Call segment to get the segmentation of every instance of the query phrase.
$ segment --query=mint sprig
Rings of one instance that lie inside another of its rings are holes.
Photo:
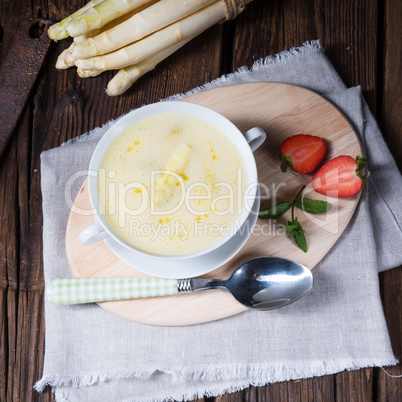
[[[294,239],[296,244],[302,251],[307,252],[307,242],[305,236],[305,232],[294,213],[296,206],[306,212],[312,214],[320,214],[331,210],[332,206],[331,204],[325,201],[302,198],[302,193],[306,186],[302,186],[295,197],[292,201],[286,201],[267,207],[260,211],[259,216],[260,219],[273,219],[282,215],[290,209],[291,209],[291,220],[285,228],[286,232],[289,232],[288,237]]]
[[[295,219],[292,214],[292,221],[289,221],[287,226],[285,228],[286,232],[290,232],[288,236],[290,238],[294,238],[295,241],[297,245],[302,251],[307,252],[307,244],[306,239],[304,233],[306,232],[302,228],[301,224],[298,222],[297,217]]]
[[[297,245],[302,251],[307,252],[307,244],[305,236],[305,232],[297,219],[294,215],[294,211],[297,200],[300,198],[305,187],[303,185],[292,202],[291,213],[291,221],[288,221],[288,225],[285,228],[286,232],[290,232],[289,233],[288,237],[294,239]]]

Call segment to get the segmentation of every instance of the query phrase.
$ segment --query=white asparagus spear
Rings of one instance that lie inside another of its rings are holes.
[[[59,55],[55,65],[56,69],[67,69],[75,65],[75,60],[71,55],[72,50],[76,44],[86,40],[90,37],[86,34],[75,38],[74,39],[73,43]]]
[[[148,72],[154,69],[157,65],[191,40],[194,38],[191,37],[172,46],[148,58],[137,64],[121,69],[117,73],[108,84],[106,92],[109,96],[116,96],[121,94],[128,90],[137,80]],[[93,70],[81,70],[76,71],[90,72]]]
[[[96,56],[111,52],[141,39],[148,35],[161,29],[191,14],[212,3],[217,0],[160,0],[160,1],[138,13],[115,27],[78,44],[74,48],[71,55],[77,60]]]
[[[104,26],[109,22],[151,1],[152,0],[104,0],[104,1],[86,11],[69,22],[65,29],[69,34],[70,36],[74,37],[82,35],[92,30],[100,28]]]
[[[82,78],[96,77],[97,76],[101,74],[101,72],[93,70],[87,70],[77,69],[77,74]]]
[[[64,68],[69,68],[75,65],[75,61],[76,59],[73,55],[73,51],[77,45],[89,39],[102,33],[103,30],[107,31],[117,26],[122,23],[127,19],[127,15],[133,14],[129,12],[125,15],[115,19],[107,24],[103,28],[99,28],[91,31],[80,36],[74,37],[74,42],[69,48],[66,52],[63,52],[63,61],[60,61],[60,66],[64,65]],[[78,74],[82,77],[86,75]],[[94,75],[88,75],[91,76],[96,76]],[[61,58],[61,55],[58,57]],[[152,0],[150,1],[156,1]]]
[[[194,38],[189,38],[144,60],[138,64],[121,69],[118,72],[109,83],[106,92],[110,96],[115,96],[123,93],[142,76],[156,67],[156,65],[172,54],[187,43]],[[95,70],[83,70],[78,68],[77,71],[78,75],[82,78],[94,77],[99,75],[103,72]]]
[[[80,59],[75,62],[77,67],[84,70],[94,70],[103,71],[123,68],[137,63],[181,41],[199,34],[218,22],[225,18],[225,6],[223,1],[218,1],[191,15],[167,27],[162,29],[131,45],[111,53],[105,55],[87,59]]]
[[[58,23],[54,24],[49,28],[48,33],[49,37],[55,41],[67,38],[70,35],[66,32],[65,28],[71,20],[87,11],[89,9],[95,6],[104,0],[91,0],[83,7],[74,13],[64,19]]]
[[[72,52],[75,46],[75,43],[73,43],[67,50],[67,51],[64,55],[63,60],[66,67],[67,68],[73,67],[75,64],[75,60],[72,56]],[[60,54],[59,58],[61,56]],[[57,65],[56,66],[57,68]]]
[[[70,47],[62,51],[58,57],[58,58],[55,65],[56,69],[67,69],[72,66],[67,65],[65,61],[64,60],[65,55],[69,52],[70,52],[73,46],[73,44],[71,44]]]
[[[74,38],[74,40],[73,44],[69,47],[67,52],[64,55],[64,63],[67,67],[65,68],[69,68],[74,66],[75,64],[75,59],[72,55],[72,53],[75,47],[78,44],[86,40],[92,36],[92,35],[96,35],[100,33],[101,29],[96,29],[98,30],[95,30],[80,36]]]
[[[94,36],[99,35],[102,31],[102,27],[91,31],[82,35],[73,38],[73,42],[68,49],[65,49],[59,56],[56,63],[56,69],[67,69],[71,67],[75,66],[75,59],[72,55],[72,50],[80,43],[85,41]],[[126,20],[125,16],[117,18],[106,25],[103,29],[108,30],[113,28]],[[82,74],[78,73],[82,77],[99,75],[99,73],[95,74]]]

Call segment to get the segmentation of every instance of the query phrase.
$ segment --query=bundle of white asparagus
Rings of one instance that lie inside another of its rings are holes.
[[[66,69],[76,65],[78,74],[82,77],[94,77],[107,70],[119,70],[108,84],[106,92],[111,96],[122,94],[139,78],[192,39],[216,23],[236,17],[251,0],[92,0],[82,8],[48,29],[49,37],[56,41],[72,36],[73,44],[59,55],[56,65],[57,69]]]

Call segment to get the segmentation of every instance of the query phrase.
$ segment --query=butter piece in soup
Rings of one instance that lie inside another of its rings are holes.
[[[153,202],[155,206],[160,206],[167,202],[171,192],[174,188],[177,181],[172,173],[178,175],[182,173],[190,158],[191,148],[185,144],[180,144],[169,158],[165,167],[165,173],[161,174],[156,180],[155,186],[155,190],[153,192]]]

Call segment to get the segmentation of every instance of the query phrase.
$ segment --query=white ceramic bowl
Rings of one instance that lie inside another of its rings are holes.
[[[110,237],[122,246],[134,252],[153,259],[165,259],[180,260],[202,256],[221,246],[236,234],[237,230],[241,227],[248,217],[254,203],[257,192],[258,182],[256,163],[252,152],[264,142],[266,136],[264,131],[260,128],[256,127],[249,130],[243,135],[234,124],[220,114],[206,107],[197,104],[186,102],[169,101],[148,105],[135,110],[122,117],[109,128],[97,145],[91,158],[88,175],[88,188],[91,204],[94,210],[96,223],[83,230],[78,237],[85,246]],[[162,113],[173,113],[186,114],[203,119],[217,128],[230,139],[242,157],[246,172],[248,187],[241,214],[237,219],[238,223],[228,233],[209,245],[194,252],[175,255],[164,255],[148,253],[133,246],[120,237],[109,224],[106,217],[99,204],[98,187],[98,171],[105,153],[114,140],[124,131],[139,120]]]
[[[111,251],[122,261],[136,270],[154,277],[168,278],[173,279],[181,279],[194,277],[206,274],[222,266],[237,254],[241,250],[248,240],[253,230],[258,218],[258,214],[260,207],[260,198],[258,193],[253,206],[253,213],[250,214],[240,230],[226,242],[221,246],[207,253],[197,257],[182,259],[158,259],[156,264],[155,259],[139,253],[130,250],[116,241],[111,237],[106,238],[105,242]]]

